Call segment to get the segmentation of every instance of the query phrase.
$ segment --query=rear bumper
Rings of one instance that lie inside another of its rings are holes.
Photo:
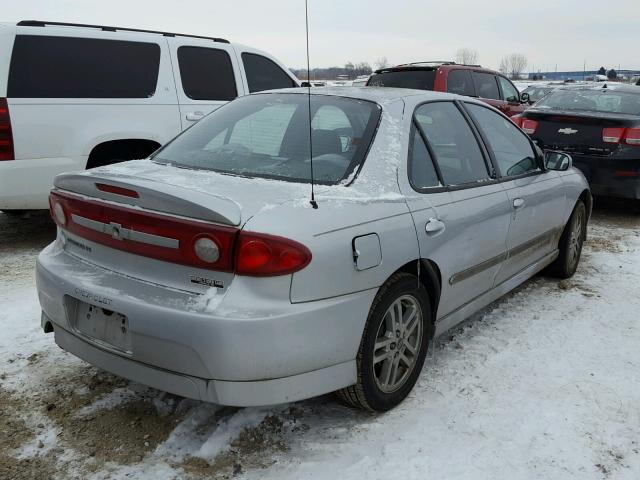
[[[49,321],[54,328],[56,344],[94,365],[129,379],[182,396],[234,406],[266,405],[298,400],[329,392],[356,383],[355,359],[370,306],[376,293],[376,289],[325,300],[291,305],[286,288],[286,299],[260,298],[255,288],[243,284],[244,277],[237,277],[216,309],[210,313],[192,307],[201,295],[166,288],[114,273],[83,261],[65,252],[59,240],[42,251],[38,259],[36,278],[44,325]],[[77,299],[100,306],[100,302],[109,300],[109,309],[128,316],[132,353],[118,351],[84,336],[75,330],[69,300]]]
[[[615,159],[603,157],[593,157],[578,155],[573,155],[574,166],[582,171],[589,183],[593,195],[616,197],[634,199],[640,199],[640,159],[627,160]]]
[[[84,170],[86,165],[87,157],[75,157],[73,158],[52,158],[26,159],[6,161],[0,161],[0,210],[48,209],[48,193],[53,186],[53,179],[60,173],[71,171]]]

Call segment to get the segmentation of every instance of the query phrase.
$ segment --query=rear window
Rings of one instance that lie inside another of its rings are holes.
[[[194,100],[228,101],[237,97],[236,83],[231,60],[227,52],[219,49],[200,47],[183,46],[178,48],[178,60],[183,90],[188,97]]]
[[[190,168],[212,170],[223,173],[251,177],[262,177],[301,182],[310,182],[309,97],[304,94],[263,94],[242,97],[218,109],[178,137],[155,155],[153,160]],[[320,95],[311,95],[313,164],[315,182],[327,184],[334,184],[346,178],[361,165],[373,137],[380,115],[380,107],[375,103],[353,99]]]
[[[619,113],[636,115],[640,115],[640,93],[636,94],[608,89],[602,89],[594,90],[557,90],[553,91],[536,103],[536,108],[543,109],[571,110],[582,111],[591,111],[609,113]]]
[[[250,93],[274,89],[289,88],[297,86],[290,76],[284,71],[273,61],[261,55],[247,53],[243,53],[242,58]]]
[[[435,70],[404,70],[383,72],[372,75],[367,85],[373,86],[404,88],[426,90],[433,90],[435,78]]]
[[[113,40],[44,36],[18,35],[15,40],[11,61],[7,93],[8,97],[19,98],[147,98],[153,96],[157,87],[160,57],[160,48],[158,44]]]

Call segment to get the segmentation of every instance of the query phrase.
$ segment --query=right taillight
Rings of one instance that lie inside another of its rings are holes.
[[[284,238],[275,236],[242,231],[238,237],[236,249],[236,271],[237,275],[258,276],[274,276],[290,274],[300,270],[308,265],[312,257],[311,253],[303,244]]]
[[[11,123],[8,105],[6,98],[0,98],[0,161],[14,160],[15,156],[13,139]]]
[[[631,145],[636,146],[640,146],[640,128],[626,128],[623,139],[625,143]]]

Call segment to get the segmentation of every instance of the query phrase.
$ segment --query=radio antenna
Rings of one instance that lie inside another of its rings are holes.
[[[306,36],[307,73],[308,104],[309,135],[310,166],[311,192],[311,198],[310,203],[313,208],[317,210],[318,205],[315,199],[314,190],[314,180],[313,157],[312,124],[311,126],[312,119],[311,102],[311,89],[310,66],[309,43],[309,32],[308,9],[308,0],[305,0],[305,14]]]

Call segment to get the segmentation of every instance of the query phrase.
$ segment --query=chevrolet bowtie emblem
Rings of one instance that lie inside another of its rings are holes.
[[[574,134],[578,132],[579,131],[571,128],[562,128],[564,129],[559,129],[558,132],[563,134],[570,135]]]

